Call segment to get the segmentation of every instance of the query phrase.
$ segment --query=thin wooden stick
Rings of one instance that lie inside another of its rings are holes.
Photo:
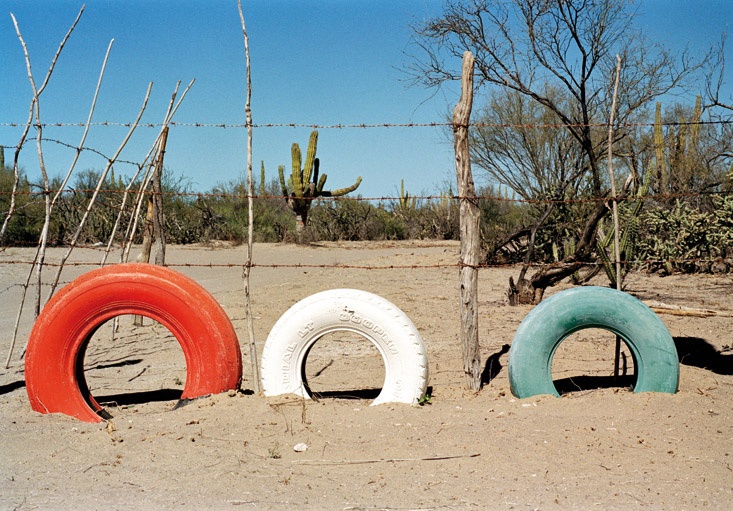
[[[137,231],[137,226],[140,212],[144,198],[144,194],[151,182],[153,175],[155,160],[151,159],[153,155],[159,153],[163,131],[168,127],[186,95],[196,81],[192,79],[176,103],[176,99],[180,85],[180,80],[176,85],[163,121],[160,132],[144,161],[133,178],[127,186],[124,197],[125,201],[133,184],[149,159],[148,169],[142,179],[142,186],[137,190],[134,211],[131,217],[124,237],[122,254],[120,256],[120,262],[124,262],[128,260],[134,236]],[[108,241],[107,250],[107,254],[109,252],[119,221],[124,210],[122,206],[119,212],[117,221]],[[106,253],[102,265],[106,260]]]
[[[337,460],[293,460],[290,462],[294,464],[311,465],[344,465],[367,464],[381,463],[400,462],[442,461],[447,460],[468,458],[472,458],[480,456],[480,453],[469,453],[471,454],[459,455],[454,455],[434,456],[415,458],[398,458],[376,459],[354,460],[345,460],[341,461]]]
[[[13,198],[11,198],[11,206],[14,210],[14,196],[17,190],[17,184],[19,176],[18,165],[19,154],[35,118],[37,126],[37,135],[36,140],[39,159],[39,164],[44,183],[45,220],[37,249],[23,289],[10,347],[4,368],[9,366],[17,339],[17,334],[24,305],[33,272],[37,267],[37,292],[35,314],[36,318],[40,312],[41,277],[51,213],[50,186],[44,162],[42,147],[42,125],[40,117],[40,96],[46,88],[61,53],[82,15],[84,10],[83,5],[74,21],[59,45],[40,88],[37,86],[33,75],[29,52],[15,16],[11,14],[16,33],[23,50],[28,77],[33,93],[29,114],[29,118],[14,155],[14,177]],[[12,209],[5,218],[2,234],[12,215]]]
[[[616,55],[617,65],[611,111],[609,120],[608,141],[608,151],[607,155],[609,176],[611,188],[614,225],[614,253],[616,268],[616,289],[621,291],[621,265],[620,242],[618,204],[616,197],[616,191],[615,176],[613,166],[613,146],[614,126],[618,90],[620,77],[621,65],[621,57]]]
[[[152,181],[153,174],[154,160],[149,163],[147,170],[142,179],[141,186],[136,192],[135,203],[132,214],[129,220],[124,239],[123,246],[123,250],[120,256],[120,262],[127,262],[129,259],[129,254],[131,250],[135,234],[137,231],[137,226],[145,196],[145,192]],[[158,142],[156,140],[156,151]]]
[[[246,66],[247,92],[245,110],[248,136],[247,153],[247,179],[248,185],[247,189],[248,203],[248,231],[247,260],[243,271],[245,306],[248,328],[250,354],[254,392],[258,394],[261,392],[260,377],[254,330],[250,291],[250,277],[253,255],[253,201],[254,189],[252,173],[252,150],[253,128],[251,106],[251,70],[249,48],[249,41],[246,29],[241,0],[238,0],[238,10],[244,39]]]
[[[103,172],[101,174],[94,191],[88,203],[84,213],[71,240],[67,251],[62,258],[48,294],[48,300],[54,293],[59,281],[65,263],[72,253],[85,226],[92,209],[108,175],[109,171],[132,136],[138,125],[147,105],[153,85],[151,81],[148,86],[142,105],[135,120],[130,127],[127,133],[114,154],[108,161]]]
[[[656,301],[645,303],[656,313],[681,316],[708,317],[716,316],[721,317],[733,317],[733,311],[719,311],[710,309],[694,308],[678,305],[671,305]]]
[[[105,265],[111,249],[117,231],[126,207],[128,198],[130,195],[131,190],[139,175],[142,170],[147,163],[149,156],[146,156],[145,160],[139,165],[137,170],[133,177],[130,180],[125,188],[116,219],[109,237],[107,243],[100,265],[101,266]],[[123,240],[123,253],[125,244]],[[125,241],[127,238],[125,235]]]
[[[22,313],[23,311],[28,289],[34,272],[31,270],[28,274],[25,282],[22,286],[22,292],[17,314],[10,346],[5,364],[6,369],[10,368],[10,363],[17,339],[18,332]],[[38,259],[40,251],[40,245],[36,247],[36,252],[32,264],[32,268],[36,263]]]
[[[611,186],[614,229],[614,254],[616,269],[616,289],[621,291],[621,266],[620,243],[618,208],[618,203],[616,199],[616,192],[615,177],[613,167],[613,138],[614,132],[613,127],[615,119],[616,103],[620,77],[621,65],[621,58],[617,55],[616,57],[617,63],[614,90],[609,121],[608,140],[608,163],[609,177]],[[614,378],[619,377],[619,367],[621,344],[621,337],[616,335],[614,366]]]
[[[51,203],[52,211],[61,196],[75,168],[84,146],[91,124],[106,67],[114,40],[113,38],[109,44],[105,55],[100,73],[93,97],[91,106],[81,139],[76,149],[74,157],[70,166]]]

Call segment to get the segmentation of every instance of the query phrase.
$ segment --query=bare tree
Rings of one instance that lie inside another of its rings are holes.
[[[649,42],[629,24],[634,14],[630,0],[467,0],[463,1],[451,0],[446,5],[443,15],[415,27],[415,40],[420,50],[411,71],[420,84],[436,86],[460,76],[454,67],[465,50],[471,50],[476,57],[477,84],[503,91],[507,98],[512,93],[542,107],[557,120],[546,129],[562,129],[576,144],[580,160],[573,163],[595,197],[609,196],[609,184],[604,169],[608,147],[608,117],[611,107],[617,53],[624,63],[620,81],[613,144],[627,136],[623,126],[634,121],[654,99],[683,84],[703,63],[691,58],[687,51],[675,56],[658,45]],[[536,302],[541,300],[544,289],[576,271],[591,260],[597,223],[606,214],[607,208],[602,202],[591,210],[579,235],[575,251],[553,268],[542,268],[528,282],[523,276],[509,294],[521,294],[516,303]]]
[[[708,69],[706,79],[706,99],[710,107],[718,107],[728,111],[733,112],[733,96],[727,98],[721,98],[721,91],[724,85],[725,65],[725,47],[727,39],[727,33],[724,32],[721,36],[720,42],[711,53],[711,57],[708,63]]]
[[[733,188],[733,122],[733,94],[727,98],[720,97],[724,85],[725,65],[725,47],[728,34],[724,32],[721,36],[720,43],[711,54],[706,79],[706,105],[704,109],[708,111],[712,121],[718,121],[720,128],[716,140],[719,145],[717,159],[725,162],[729,165],[728,176],[728,189]]]
[[[526,202],[552,198],[569,187],[575,189],[586,186],[582,179],[585,172],[583,154],[575,140],[567,130],[547,129],[538,126],[554,125],[558,123],[557,116],[544,106],[513,90],[495,90],[489,93],[488,101],[477,117],[477,125],[471,131],[470,141],[473,161],[489,173],[494,182],[507,186]],[[558,93],[548,92],[553,97]]]

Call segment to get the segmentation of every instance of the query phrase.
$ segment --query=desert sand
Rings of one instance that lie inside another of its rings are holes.
[[[167,263],[200,283],[221,303],[234,324],[242,350],[244,377],[240,390],[202,398],[174,410],[187,374],[180,346],[163,326],[148,321],[138,328],[124,316],[113,342],[107,325],[94,335],[85,359],[86,375],[92,393],[114,417],[110,421],[91,425],[60,414],[42,415],[30,409],[20,354],[33,322],[33,307],[28,303],[19,325],[17,346],[9,369],[0,369],[0,509],[213,510],[245,509],[414,510],[472,509],[523,510],[728,510],[733,508],[733,282],[731,275],[659,276],[631,274],[625,291],[644,301],[717,311],[724,314],[706,317],[659,314],[678,345],[681,361],[679,390],[676,394],[634,393],[626,386],[634,368],[626,366],[627,377],[613,384],[613,338],[607,331],[581,330],[560,345],[551,370],[557,386],[568,391],[561,397],[546,396],[518,399],[511,394],[507,372],[507,347],[531,306],[509,307],[505,294],[508,277],[520,271],[515,267],[485,269],[479,273],[481,359],[487,362],[486,383],[479,393],[468,391],[462,369],[458,299],[457,242],[387,242],[379,243],[321,243],[313,245],[255,244],[254,263],[294,266],[253,268],[251,291],[256,345],[260,354],[271,327],[290,306],[314,292],[345,286],[377,293],[402,309],[420,331],[429,356],[430,402],[424,405],[388,404],[369,406],[385,375],[380,355],[369,343],[328,339],[317,344],[307,362],[315,401],[292,396],[264,397],[253,392],[242,277],[246,247],[212,246],[168,247]],[[2,298],[0,355],[6,358],[33,249],[9,248],[0,253],[0,286]],[[102,258],[97,248],[75,250],[72,261],[95,263]],[[94,266],[68,266],[61,276],[65,284]],[[46,261],[57,262],[66,249],[52,249]],[[571,286],[566,283],[548,290],[546,297]],[[44,270],[44,281],[51,281],[55,267]],[[303,442],[308,449],[297,453],[292,447]],[[401,269],[363,269],[399,265]],[[593,284],[608,285],[600,276]]]

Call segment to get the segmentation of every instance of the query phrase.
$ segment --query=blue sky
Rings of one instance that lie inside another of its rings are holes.
[[[250,42],[253,86],[252,107],[254,124],[394,124],[444,122],[458,98],[458,83],[437,93],[410,84],[402,69],[410,63],[410,25],[440,13],[441,0],[243,0],[244,11]],[[149,81],[155,83],[143,122],[160,123],[177,81],[184,87],[195,77],[196,81],[174,119],[179,123],[242,125],[245,120],[245,71],[244,48],[236,0],[88,0],[84,14],[62,55],[47,89],[41,98],[41,120],[45,123],[78,123],[86,120],[103,59],[111,38],[114,42],[93,121],[132,122],[140,107]],[[436,194],[454,180],[452,145],[445,128],[420,128],[320,129],[318,153],[329,189],[350,185],[359,174],[364,180],[357,192],[366,197],[395,196],[402,178],[411,194]],[[9,15],[14,12],[28,47],[36,80],[40,84],[58,45],[82,4],[66,0],[0,0],[0,145],[16,146],[22,129],[6,125],[26,122],[31,96],[22,51]],[[165,166],[174,176],[184,176],[198,192],[243,177],[246,167],[246,129],[176,126],[170,131]],[[730,0],[642,0],[637,25],[655,40],[675,48],[685,45],[699,54],[716,41],[733,20]],[[253,158],[256,177],[263,159],[269,180],[275,177],[280,163],[289,168],[291,143],[307,144],[310,127],[255,128]],[[108,155],[113,154],[128,128],[93,126],[85,145]],[[159,128],[140,127],[120,158],[139,162],[153,142]],[[48,142],[43,149],[50,176],[65,175],[74,151]],[[75,146],[81,137],[81,127],[46,128],[45,135]],[[28,144],[21,154],[21,164],[31,178],[38,175],[35,144]],[[104,168],[105,160],[89,152],[77,166],[77,170]],[[728,91],[732,90],[733,40],[728,39]],[[119,163],[114,169],[129,176],[134,169]],[[11,149],[6,149],[6,160],[12,160]]]

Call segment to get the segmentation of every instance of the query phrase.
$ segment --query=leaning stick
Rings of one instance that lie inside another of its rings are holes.
[[[616,55],[617,64],[615,76],[615,80],[611,110],[609,119],[608,140],[607,146],[608,154],[608,164],[609,178],[612,192],[612,207],[614,226],[614,256],[616,271],[616,289],[620,292],[622,288],[621,281],[622,277],[621,272],[620,238],[619,227],[618,200],[617,202],[616,191],[615,176],[613,168],[613,151],[614,125],[621,68],[621,59],[619,55]],[[621,344],[621,337],[617,335],[615,345],[614,368],[614,378],[618,378]]]
[[[133,185],[143,168],[147,165],[147,171],[143,176],[141,186],[136,193],[134,212],[131,217],[126,230],[123,243],[123,250],[120,258],[120,262],[128,261],[134,235],[137,230],[137,225],[145,191],[151,183],[153,168],[156,160],[151,158],[159,152],[164,130],[166,130],[179,107],[196,80],[192,79],[182,94],[177,103],[176,102],[180,80],[176,85],[163,121],[160,132],[154,143],[143,162],[139,167],[137,172],[126,188],[121,207],[115,225],[108,241],[107,248],[102,264],[104,264],[112,244],[115,233],[122,215],[127,198]],[[146,163],[149,159],[150,163]]]
[[[18,37],[23,50],[28,77],[33,93],[29,114],[29,118],[14,155],[14,178],[13,195],[11,199],[11,209],[6,217],[0,236],[0,240],[13,213],[15,196],[19,174],[18,167],[19,154],[35,118],[37,129],[37,147],[39,158],[39,163],[44,183],[45,199],[45,220],[38,246],[23,289],[10,347],[4,368],[9,368],[10,362],[15,345],[21,316],[23,310],[28,289],[34,270],[37,264],[37,294],[35,316],[39,315],[40,309],[41,276],[51,212],[50,187],[43,157],[42,146],[42,125],[40,117],[39,99],[49,81],[61,53],[82,15],[84,7],[83,5],[74,21],[59,45],[40,87],[37,87],[33,74],[28,49],[15,17],[11,12],[11,17]]]
[[[114,39],[112,39],[109,44],[105,55],[100,73],[93,97],[91,106],[81,139],[77,147],[72,163],[56,193],[51,203],[52,210],[62,194],[75,168],[84,146],[90,127],[106,67]]]
[[[91,198],[90,198],[84,213],[73,236],[68,249],[62,258],[55,277],[48,294],[48,300],[52,296],[56,289],[65,263],[76,246],[79,238],[97,198],[111,168],[134,133],[145,110],[148,102],[153,84],[151,82],[148,86],[144,100],[136,118],[115,153],[108,161],[106,166],[99,179]]]

